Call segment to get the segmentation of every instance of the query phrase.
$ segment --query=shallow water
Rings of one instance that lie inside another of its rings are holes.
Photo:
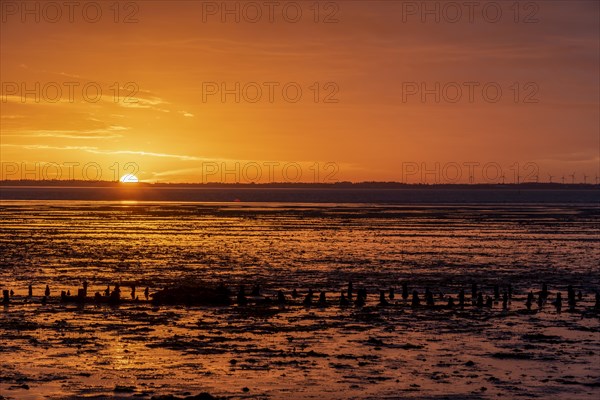
[[[38,202],[4,201],[0,202],[0,286],[17,292],[11,304],[0,311],[0,395],[11,398],[54,398],[91,396],[148,397],[154,394],[209,391],[213,395],[265,398],[375,398],[398,397],[433,398],[454,395],[458,398],[524,397],[595,398],[600,394],[600,328],[598,315],[590,311],[600,284],[597,261],[600,257],[600,212],[597,205],[407,205],[251,203]],[[260,283],[269,298],[278,290],[327,290],[331,305],[325,309],[300,307],[153,307],[146,303],[117,306],[65,305],[53,297],[46,306],[38,302],[47,283],[56,297],[61,290],[75,291],[85,278],[92,293],[120,281],[126,296],[131,284],[154,291],[178,281],[223,282],[231,286]],[[465,310],[412,309],[398,298],[402,279],[421,292],[427,287],[454,297],[462,286],[470,293],[471,281],[477,281],[486,294],[492,294],[492,285],[512,283],[516,294],[507,313],[497,304],[490,310],[468,306]],[[584,295],[574,312],[558,313],[549,303],[539,312],[523,313],[526,292],[539,289],[542,281],[549,283],[552,302],[558,289],[566,297],[566,285],[571,284]],[[369,290],[367,308],[338,308],[336,294],[350,279]],[[377,307],[379,289],[396,288],[396,298],[389,307]],[[28,284],[34,284],[34,299],[26,298]],[[113,392],[117,385],[129,392]]]

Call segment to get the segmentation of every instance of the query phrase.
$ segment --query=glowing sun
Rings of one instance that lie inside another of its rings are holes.
[[[125,174],[127,175],[123,175],[120,179],[120,182],[125,183],[138,183],[139,181],[137,177],[135,175],[131,174]]]

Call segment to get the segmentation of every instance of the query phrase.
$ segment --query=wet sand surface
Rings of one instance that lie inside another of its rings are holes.
[[[57,398],[147,398],[161,394],[187,395],[202,392],[234,398],[362,399],[401,398],[598,398],[600,391],[600,323],[594,307],[594,292],[599,289],[600,213],[596,205],[548,205],[374,206],[370,205],[110,203],[57,202],[41,203],[3,201],[0,205],[0,283],[3,289],[14,289],[15,295],[0,312],[0,396],[18,399]],[[327,291],[328,307],[303,307],[299,298],[294,304],[215,307],[155,306],[145,302],[118,305],[68,304],[59,301],[60,290],[75,292],[85,279],[92,294],[120,281],[124,298],[129,295],[128,285],[136,284],[139,296],[147,285],[151,293],[178,282],[224,283],[235,290],[239,284],[261,284],[265,298],[272,298],[280,288],[289,297],[295,287],[303,297],[308,288]],[[428,286],[440,305],[464,287],[469,301],[465,309],[413,308],[399,297],[404,279],[422,295]],[[486,295],[493,295],[493,284],[514,286],[514,296],[506,312],[499,301],[490,309],[471,306],[470,283],[476,282]],[[337,299],[349,280],[369,292],[366,307],[339,308]],[[549,284],[550,296],[542,309],[525,310],[527,292],[539,292],[542,281]],[[566,306],[566,288],[570,284],[583,295],[572,312]],[[396,296],[388,306],[378,306],[379,290],[395,287]],[[50,300],[43,306],[40,300],[46,283],[53,289]],[[561,291],[565,304],[560,314],[551,303]],[[34,298],[27,298],[27,285],[34,285]]]

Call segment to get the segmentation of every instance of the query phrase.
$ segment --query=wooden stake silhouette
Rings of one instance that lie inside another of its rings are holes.
[[[415,289],[412,293],[412,296],[411,307],[415,308],[420,306],[420,301],[418,293]]]
[[[389,303],[386,299],[385,295],[385,291],[384,290],[380,290],[380,296],[379,305],[382,306],[388,306],[389,304]]]

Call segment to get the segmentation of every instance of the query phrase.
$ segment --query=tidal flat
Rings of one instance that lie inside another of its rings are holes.
[[[595,204],[495,205],[423,205],[224,203],[32,201],[4,201],[0,203],[0,286],[14,292],[0,310],[0,395],[7,399],[148,398],[161,395],[188,396],[206,392],[218,397],[267,399],[495,398],[597,398],[600,394],[600,324],[595,295],[600,286],[597,261],[600,257],[600,212]],[[234,293],[228,306],[157,304],[144,300],[143,289],[148,286],[150,295],[182,282],[203,285],[226,285]],[[88,293],[100,292],[119,283],[124,301],[120,304],[73,303],[60,300],[60,291],[76,293],[83,281],[89,282]],[[368,291],[365,306],[340,306],[338,299],[349,283]],[[236,303],[238,286],[260,285],[260,293],[243,306]],[[479,307],[470,301],[473,282],[484,296],[493,297],[492,307]],[[423,304],[412,308],[410,299],[402,299],[402,282],[420,294]],[[530,290],[537,300],[543,283],[548,284],[548,299],[527,309],[525,303]],[[506,310],[493,294],[496,285],[502,294],[510,286],[514,292]],[[449,297],[456,301],[461,288],[468,292],[465,307],[447,307]],[[579,294],[572,310],[567,304],[568,284]],[[310,288],[316,296],[309,308],[302,302]],[[434,295],[435,307],[424,304],[426,288]],[[560,312],[554,304],[559,291],[565,302]],[[285,305],[275,302],[279,290],[286,296]],[[138,301],[130,299],[130,286],[136,286]],[[326,294],[325,304],[316,304],[320,291]],[[386,304],[380,304],[380,290],[384,291]],[[44,302],[45,285],[52,291]]]

